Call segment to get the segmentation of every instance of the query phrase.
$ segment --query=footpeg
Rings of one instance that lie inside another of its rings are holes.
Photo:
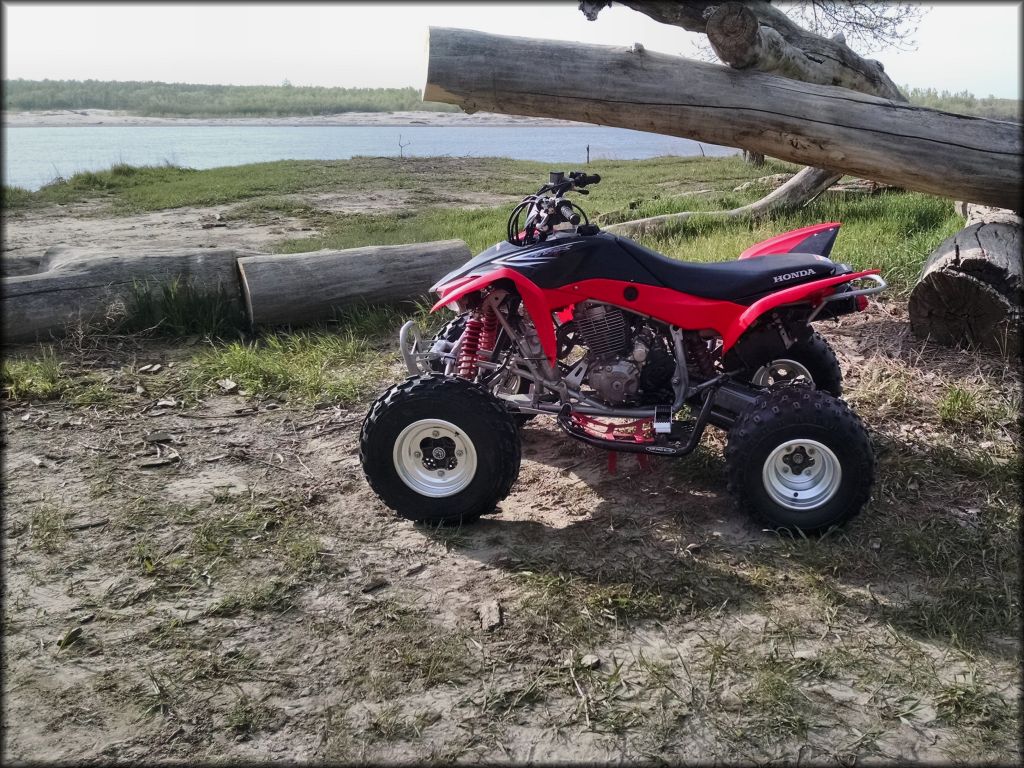
[[[661,405],[655,407],[654,428],[655,434],[670,434],[672,431],[672,414],[669,406]]]

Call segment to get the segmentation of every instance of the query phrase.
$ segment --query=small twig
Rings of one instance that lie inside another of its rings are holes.
[[[204,419],[240,418],[254,415],[259,412],[256,409],[242,413],[237,413],[217,415],[207,415],[183,413],[176,414],[177,416],[185,418]]]
[[[573,667],[574,663],[570,651],[569,666],[570,675],[583,704],[585,719],[588,729],[591,727],[591,723],[589,715],[589,701],[578,681],[575,675]]]
[[[360,418],[355,418],[326,427],[323,429],[316,432],[315,435],[317,437],[339,431],[350,428],[354,424],[358,422]]]
[[[296,470],[255,457],[249,456],[249,460],[264,464],[270,467],[302,476],[305,476],[312,480],[313,476],[309,474],[304,475],[303,473]]]
[[[300,456],[296,453],[294,457],[303,468],[311,479],[315,476],[308,467],[302,460]]]
[[[75,524],[66,526],[67,530],[72,531],[83,530],[92,528],[106,526],[109,522],[109,518],[104,518],[100,520]]]

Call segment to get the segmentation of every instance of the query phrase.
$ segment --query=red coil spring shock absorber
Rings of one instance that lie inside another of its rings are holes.
[[[482,319],[482,326],[479,338],[477,360],[486,362],[490,360],[489,356],[492,355],[497,341],[498,331],[498,320],[493,310],[486,310]],[[485,350],[487,351],[487,356],[481,353]]]
[[[462,378],[473,379],[476,373],[477,354],[480,342],[480,338],[484,325],[480,312],[472,312],[468,317],[461,339],[456,367],[456,375]]]
[[[475,379],[479,362],[488,359],[479,352],[486,349],[488,353],[492,352],[497,341],[498,329],[498,321],[492,310],[485,310],[481,312],[474,312],[468,317],[465,329],[463,333],[456,368],[456,372],[459,377],[470,379]]]

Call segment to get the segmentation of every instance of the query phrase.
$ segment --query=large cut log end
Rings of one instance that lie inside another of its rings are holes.
[[[926,338],[944,345],[963,345],[991,350],[1006,354],[1014,354],[1019,348],[1019,309],[995,289],[978,279],[957,271],[937,270],[924,277],[913,289],[908,309],[913,333],[920,338]]]
[[[722,61],[737,69],[743,69],[754,66],[758,63],[761,51],[760,28],[758,19],[750,9],[738,2],[726,2],[718,7],[709,17],[706,30],[708,40],[712,48]]]
[[[457,36],[452,37],[446,34],[452,30],[430,26],[427,32],[425,44],[427,60],[427,75],[421,94],[422,100],[426,102],[438,102],[461,106],[465,112],[470,114],[476,111],[471,105],[462,104],[459,96],[443,87],[439,81],[443,76],[438,70],[442,70],[451,64],[446,56],[441,55],[440,51],[446,51],[451,56],[458,56],[458,44],[452,45],[451,40],[458,40]]]
[[[976,221],[943,242],[929,257],[911,294],[908,308],[913,332],[916,336],[949,345],[961,344],[993,350],[1006,354],[1019,354],[1019,327],[1022,315],[1022,229],[1019,221],[1007,220],[1002,212],[994,211],[990,220]]]

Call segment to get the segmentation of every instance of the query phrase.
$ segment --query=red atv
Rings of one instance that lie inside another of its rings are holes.
[[[387,390],[374,402],[361,428],[360,458],[370,486],[398,515],[421,522],[467,522],[489,512],[511,491],[520,467],[519,424],[535,415],[550,415],[572,438],[609,450],[677,457],[693,452],[708,424],[727,430],[728,487],[741,506],[775,528],[817,533],[852,518],[869,499],[875,458],[863,423],[841,399],[841,371],[833,351],[810,323],[865,309],[868,297],[887,287],[877,270],[856,272],[827,258],[841,224],[826,223],[789,232],[751,247],[732,263],[690,263],[667,258],[626,238],[600,231],[565,195],[601,181],[598,175],[557,173],[534,195],[526,196],[509,217],[507,238],[444,277],[431,289],[441,297],[433,309],[453,306],[460,314],[427,345],[412,320],[400,329],[401,350],[411,377]]]

